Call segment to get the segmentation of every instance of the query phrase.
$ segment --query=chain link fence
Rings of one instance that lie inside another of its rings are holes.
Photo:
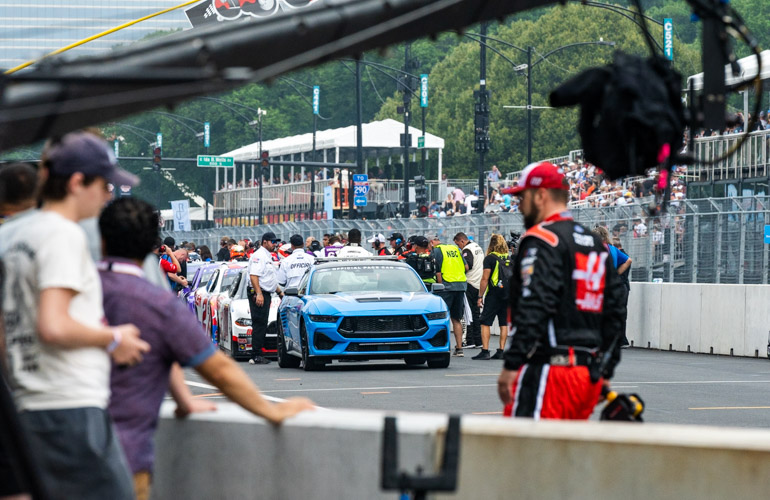
[[[603,225],[619,238],[624,249],[633,260],[630,278],[634,281],[656,281],[684,283],[768,284],[768,248],[763,237],[766,218],[770,216],[770,196],[755,196],[681,201],[672,202],[667,214],[651,217],[642,205],[598,208],[580,208],[573,210],[574,219],[590,228]],[[259,241],[264,232],[271,231],[286,241],[293,233],[321,240],[325,233],[346,233],[353,228],[358,228],[367,239],[380,232],[387,236],[397,231],[407,237],[414,234],[431,235],[436,234],[445,242],[451,242],[454,235],[461,231],[473,237],[485,250],[493,233],[503,234],[508,240],[510,231],[523,232],[523,221],[520,213],[497,213],[436,218],[370,220],[334,220],[306,221],[250,227],[229,227],[183,232],[163,232],[163,236],[173,236],[177,242],[192,241],[199,245],[207,245],[216,253],[220,239],[225,236]]]

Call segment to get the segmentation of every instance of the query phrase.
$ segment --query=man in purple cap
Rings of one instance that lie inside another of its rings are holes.
[[[0,256],[4,261],[7,272],[2,305],[5,321],[6,357],[10,381],[21,422],[27,432],[31,451],[41,473],[42,484],[53,498],[96,498],[129,499],[133,497],[133,487],[123,454],[106,411],[109,395],[110,356],[118,365],[135,365],[150,348],[133,324],[107,327],[102,304],[102,289],[95,265],[89,252],[85,234],[78,221],[97,216],[111,196],[107,184],[136,186],[139,179],[117,167],[115,157],[105,141],[90,132],[75,132],[47,143],[41,156],[42,206],[39,210],[28,210],[7,221],[0,229]]]
[[[518,196],[527,231],[522,238],[515,261],[511,287],[511,316],[513,328],[504,353],[504,367],[498,380],[498,391],[506,416],[558,419],[588,419],[599,399],[603,387],[612,376],[620,355],[618,340],[621,332],[622,308],[621,301],[622,285],[616,273],[607,271],[613,264],[609,253],[601,240],[584,227],[576,223],[567,209],[569,186],[562,171],[550,163],[542,162],[525,167],[516,187],[511,189],[511,194]]]

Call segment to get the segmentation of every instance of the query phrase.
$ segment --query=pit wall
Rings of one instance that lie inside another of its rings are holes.
[[[755,357],[766,357],[770,324],[770,285],[760,285],[643,283],[632,282],[628,306],[627,336],[635,347],[690,352]]]

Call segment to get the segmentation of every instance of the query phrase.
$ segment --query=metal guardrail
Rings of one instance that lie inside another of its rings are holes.
[[[691,283],[768,283],[770,248],[763,240],[764,225],[770,218],[770,196],[671,201],[669,213],[658,217],[649,217],[642,205],[596,208],[579,208],[572,210],[576,220],[589,227],[603,225],[617,232],[625,249],[634,261],[631,272],[633,281],[650,281],[657,279],[668,282]],[[324,233],[346,232],[353,228],[359,229],[367,239],[378,233],[388,236],[391,232],[399,232],[407,236],[414,234],[438,234],[444,242],[450,242],[457,232],[465,232],[486,248],[492,233],[507,235],[510,230],[521,232],[524,228],[520,213],[495,213],[436,218],[369,220],[315,220],[249,227],[230,227],[184,232],[163,232],[176,238],[176,242],[193,241],[198,245],[205,244],[216,251],[220,237],[246,238],[259,241],[264,232],[270,231],[287,240],[293,233],[322,239]],[[634,226],[644,221],[646,234],[634,234]]]
[[[708,165],[703,163],[714,161],[723,156],[741,140],[742,134],[736,134],[724,136],[716,136],[699,138],[694,141],[696,164],[689,167],[687,172],[689,180],[704,181],[738,178],[768,177],[770,159],[770,130],[752,132],[745,143],[735,154],[712,165]]]

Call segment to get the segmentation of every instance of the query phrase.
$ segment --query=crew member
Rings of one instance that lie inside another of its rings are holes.
[[[383,234],[379,233],[372,238],[366,241],[372,244],[372,247],[376,256],[386,256],[391,255],[390,249],[387,246],[387,241]]]
[[[487,253],[483,261],[483,268],[478,297],[475,299],[479,307],[483,307],[480,317],[482,344],[482,351],[476,356],[472,358],[475,360],[502,359],[508,331],[507,318],[511,273],[510,261],[508,244],[502,235],[492,234]],[[490,330],[496,318],[500,329],[500,347],[492,357],[489,352]]]
[[[416,236],[413,241],[413,251],[405,255],[405,262],[415,270],[426,285],[431,285],[436,283],[436,263],[431,253],[429,240],[424,236]]]
[[[466,285],[465,265],[459,248],[455,245],[441,244],[439,237],[435,235],[431,242],[433,246],[433,254],[437,267],[437,283],[443,283],[445,287],[443,291],[436,293],[444,299],[448,307],[456,343],[453,355],[460,357],[464,356],[462,345],[463,328],[461,322],[464,316],[464,305]]]
[[[466,329],[466,347],[471,348],[482,348],[482,341],[480,323],[480,309],[478,305],[479,289],[482,277],[483,269],[484,251],[478,244],[470,240],[465,233],[460,232],[455,235],[454,240],[455,244],[460,248],[465,265],[467,285],[466,292],[466,296],[471,312],[471,322]]]
[[[616,274],[606,271],[612,264],[610,254],[598,238],[587,229],[575,222],[567,209],[569,186],[562,171],[546,161],[526,167],[517,186],[506,190],[520,198],[519,209],[523,215],[527,231],[523,237],[515,260],[511,290],[511,304],[514,329],[504,354],[504,367],[498,380],[498,393],[508,415],[524,417],[563,419],[587,419],[598,401],[602,390],[602,379],[609,380],[620,357],[617,339],[621,326],[621,283]]]
[[[361,234],[360,230],[354,228],[349,231],[348,236],[348,244],[337,252],[337,257],[372,257],[371,253],[361,246]]]
[[[341,242],[340,235],[332,235],[329,239],[329,244],[324,248],[323,253],[324,257],[336,257],[338,252],[345,246]]]
[[[249,362],[253,364],[270,364],[269,360],[261,355],[267,329],[272,293],[277,291],[278,284],[276,274],[276,270],[273,260],[272,252],[280,241],[273,232],[265,232],[262,237],[260,247],[251,257],[248,265],[251,285],[247,292],[249,302],[252,324],[252,345],[254,356]]]
[[[391,253],[401,258],[406,253],[406,242],[403,234],[394,231],[388,239],[390,243],[391,247]]]
[[[277,280],[279,285],[284,288],[297,288],[302,278],[306,272],[315,262],[315,257],[305,252],[301,235],[296,234],[291,236],[290,241],[292,251],[290,255],[281,261],[277,274]]]

